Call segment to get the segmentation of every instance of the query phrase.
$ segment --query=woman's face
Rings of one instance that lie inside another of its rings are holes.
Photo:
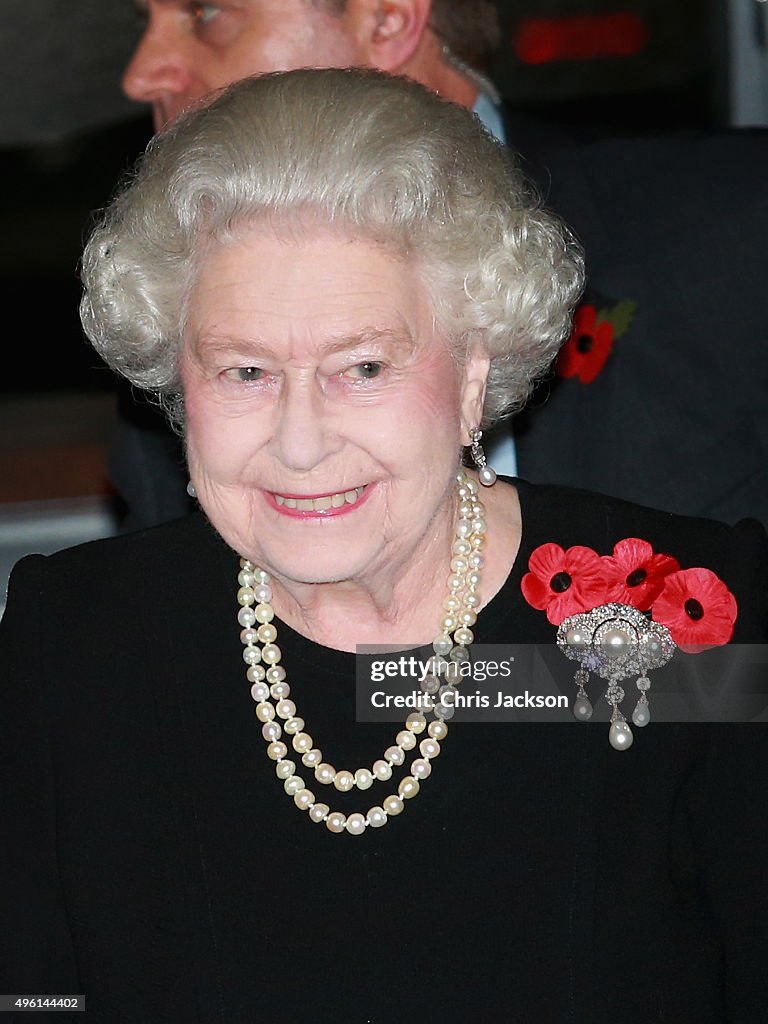
[[[350,580],[373,582],[377,576],[413,567],[451,527],[455,474],[468,429],[478,422],[488,362],[478,354],[460,369],[436,329],[427,292],[411,266],[371,243],[319,231],[297,241],[278,237],[265,228],[244,231],[237,242],[213,248],[202,266],[191,299],[185,337],[182,377],[186,411],[188,462],[198,498],[214,526],[234,549],[286,580],[310,583]]]

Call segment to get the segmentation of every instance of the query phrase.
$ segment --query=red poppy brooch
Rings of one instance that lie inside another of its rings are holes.
[[[628,331],[636,310],[636,303],[630,300],[621,300],[612,306],[599,309],[592,303],[582,303],[575,312],[570,337],[560,350],[555,366],[558,375],[565,378],[577,377],[582,384],[591,384],[602,370],[610,355],[615,341]]]
[[[683,569],[673,556],[654,552],[649,542],[635,537],[618,541],[611,555],[599,555],[589,547],[575,546],[565,549],[551,542],[534,549],[520,587],[529,605],[546,612],[549,622],[558,627],[557,644],[566,656],[581,663],[574,680],[579,690],[572,709],[577,720],[587,721],[594,711],[584,688],[591,671],[608,682],[605,697],[612,709],[609,740],[614,749],[627,749],[633,742],[632,730],[618,707],[625,695],[621,682],[636,674],[639,696],[631,721],[642,728],[650,721],[648,672],[667,663],[678,647],[689,654],[730,642],[738,610],[736,599],[716,574],[705,567]]]

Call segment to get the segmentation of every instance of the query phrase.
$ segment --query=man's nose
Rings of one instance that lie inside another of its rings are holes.
[[[153,103],[167,95],[188,94],[192,80],[191,65],[184,48],[179,26],[174,23],[174,10],[150,12],[150,19],[142,37],[123,75],[122,86],[124,93],[131,99],[141,102]]]

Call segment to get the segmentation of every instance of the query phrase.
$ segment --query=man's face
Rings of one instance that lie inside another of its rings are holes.
[[[123,89],[130,98],[152,104],[155,131],[161,129],[192,102],[239,79],[250,75],[302,67],[355,66],[364,63],[346,15],[335,16],[316,8],[310,0],[220,0],[214,4],[189,0],[135,0],[146,21],[146,28],[124,76]]]

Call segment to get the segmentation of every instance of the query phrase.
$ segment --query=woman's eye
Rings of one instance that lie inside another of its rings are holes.
[[[240,383],[240,382],[247,383],[258,381],[264,376],[264,371],[256,367],[237,367],[226,370],[224,375],[230,380]]]
[[[369,361],[355,365],[345,372],[346,375],[359,379],[372,379],[380,375],[384,368],[382,363],[373,361]]]

